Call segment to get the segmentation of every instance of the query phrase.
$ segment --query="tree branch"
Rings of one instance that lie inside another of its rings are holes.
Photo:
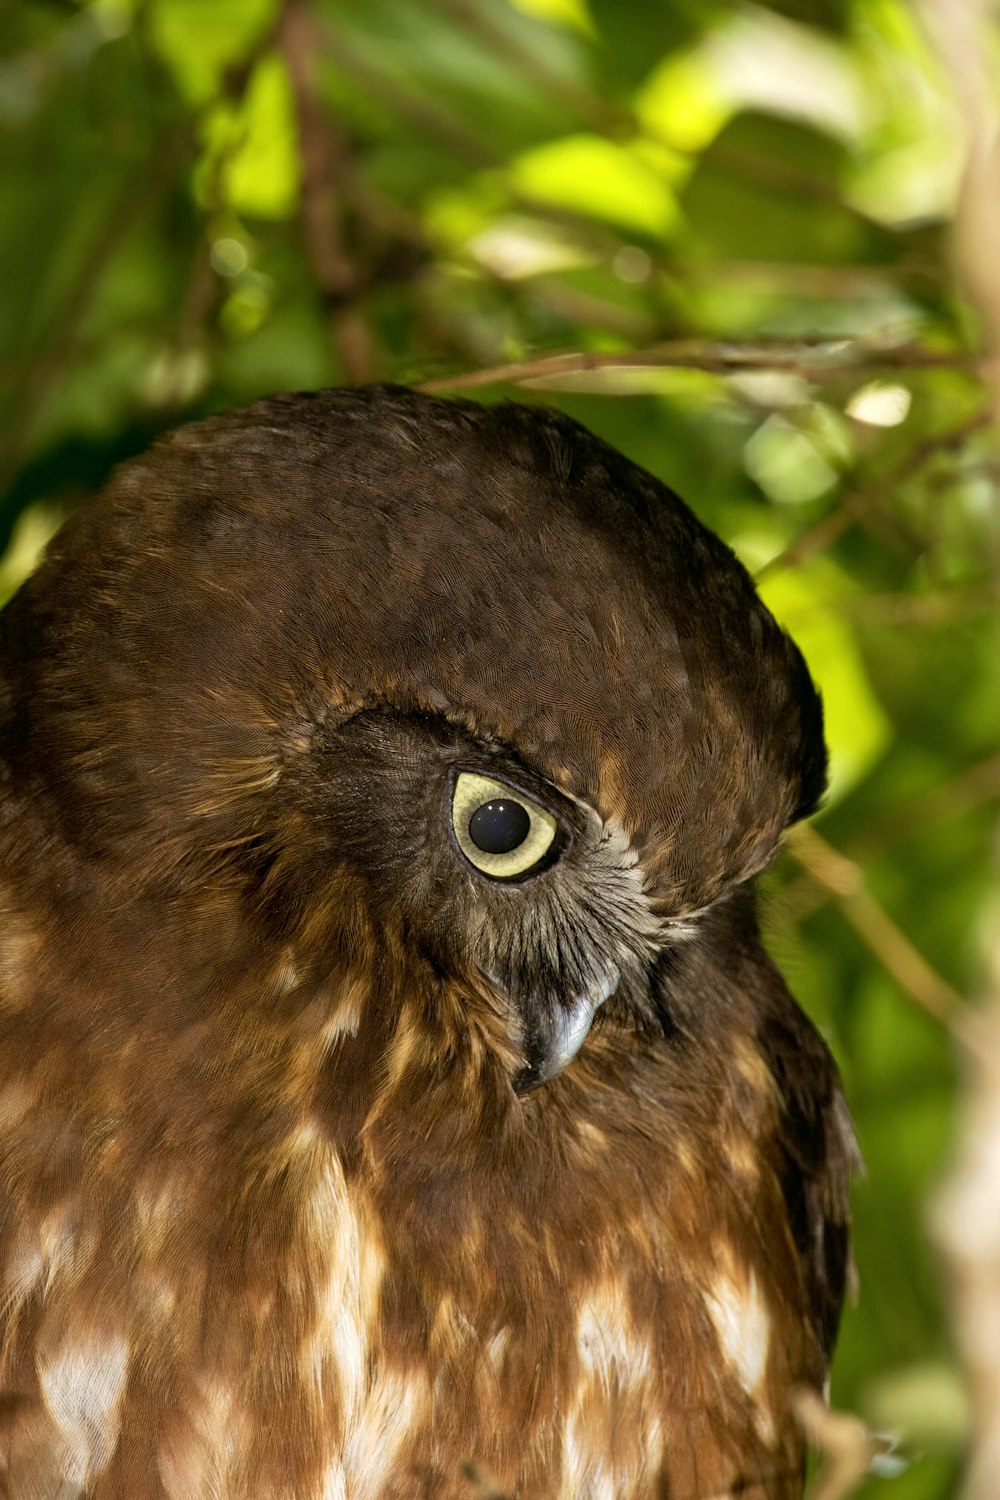
[[[969,1049],[978,1046],[979,1039],[970,1022],[970,1012],[961,995],[932,968],[866,887],[861,868],[830,845],[812,826],[800,824],[789,831],[788,847],[808,873],[831,893],[847,919],[885,968],[915,1003],[951,1030]]]
[[[885,1443],[874,1435],[859,1418],[851,1414],[831,1410],[815,1391],[801,1388],[793,1398],[793,1410],[810,1444],[828,1459],[823,1471],[810,1489],[808,1500],[846,1500],[853,1495],[867,1474],[873,1459],[885,1450]]]
[[[969,353],[932,351],[918,344],[886,345],[823,338],[811,341],[741,344],[688,340],[663,344],[650,349],[616,353],[571,352],[504,364],[427,381],[420,388],[428,392],[469,389],[497,383],[541,384],[558,390],[560,378],[593,372],[650,368],[694,370],[722,376],[748,371],[777,370],[798,376],[812,383],[823,383],[850,374],[889,369],[952,368],[977,368],[982,358]]]
[[[779,571],[796,566],[815,553],[824,549],[870,512],[940,453],[961,446],[969,437],[992,422],[992,411],[988,406],[954,427],[929,437],[909,450],[893,469],[851,493],[834,509],[758,570],[755,578],[758,583]]]
[[[334,355],[348,383],[357,384],[372,380],[377,373],[378,361],[374,340],[361,308],[362,283],[347,253],[339,210],[340,182],[346,166],[346,151],[333,123],[320,106],[314,83],[315,59],[323,52],[324,32],[310,8],[299,0],[288,0],[281,14],[277,31],[278,43],[286,61],[293,90],[298,121],[303,178],[301,217],[306,248],[318,284],[328,304],[328,331]]]
[[[976,1425],[964,1494],[971,1500],[993,1500],[1000,1471],[1000,945],[995,928],[988,948],[985,1005],[976,1022],[977,1049],[971,1064],[967,1104],[957,1164],[935,1207],[934,1226],[949,1265],[955,1330],[970,1378]],[[949,77],[967,142],[964,177],[954,226],[953,251],[960,276],[980,315],[986,346],[995,356],[1000,350],[1000,140],[998,126],[996,65],[998,34],[995,9],[981,0],[922,0],[920,6],[933,46]],[[993,417],[1000,420],[1000,374],[996,363],[989,367]]]

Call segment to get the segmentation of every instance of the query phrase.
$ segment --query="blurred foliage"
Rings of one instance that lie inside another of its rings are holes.
[[[951,1348],[939,1268],[926,1234],[927,1206],[950,1156],[959,1079],[949,1030],[924,1011],[973,997],[992,868],[992,809],[999,791],[996,460],[977,371],[975,322],[953,282],[945,246],[963,157],[954,110],[914,15],[901,0],[787,0],[767,7],[717,0],[369,0],[24,0],[0,10],[0,330],[1,593],[14,589],[63,515],[160,428],[273,391],[382,378],[460,390],[480,370],[482,398],[556,402],[677,488],[759,574],[766,599],[801,641],[825,692],[835,774],[815,844],[793,846],[769,881],[766,916],[772,947],[841,1061],[869,1172],[856,1194],[860,1294],[844,1320],[833,1398],[899,1435],[899,1446],[863,1494],[922,1500],[955,1492],[969,1408]],[[860,867],[867,905],[851,894]]]

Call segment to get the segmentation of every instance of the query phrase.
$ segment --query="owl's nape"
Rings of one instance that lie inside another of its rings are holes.
[[[379,388],[283,397],[178,432],[116,475],[105,494],[63,528],[38,572],[0,615],[0,1393],[0,1492],[18,1497],[391,1500],[468,1495],[465,1466],[474,1462],[521,1500],[801,1496],[804,1445],[789,1406],[797,1386],[822,1388],[844,1289],[852,1138],[832,1061],[759,945],[752,887],[789,823],[815,808],[826,775],[820,705],[804,664],[729,550],[666,488],[560,413],[509,405],[490,409]]]

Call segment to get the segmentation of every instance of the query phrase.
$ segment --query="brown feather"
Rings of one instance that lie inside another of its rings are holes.
[[[759,946],[751,888],[786,824],[816,805],[825,767],[819,704],[799,654],[763,608],[734,556],[668,491],[563,416],[515,407],[481,408],[384,389],[282,398],[179,432],[117,476],[102,499],[72,520],[0,620],[0,1486],[12,1500],[266,1500],[410,1500],[470,1495],[469,1471],[521,1500],[789,1500],[802,1494],[803,1441],[789,1409],[795,1387],[823,1385],[843,1291],[853,1145],[832,1061]],[[448,787],[470,765],[549,807],[562,830],[559,858],[524,883],[487,882],[457,852],[447,826]],[[581,990],[603,1002],[577,1058],[527,1093],[524,1067]]]

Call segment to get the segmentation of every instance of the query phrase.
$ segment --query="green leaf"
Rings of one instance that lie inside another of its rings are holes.
[[[596,135],[575,135],[537,148],[524,154],[512,164],[510,179],[515,189],[530,199],[578,211],[632,230],[659,237],[665,236],[678,222],[677,203],[662,171],[649,164],[638,147],[618,144]]]
[[[830,782],[828,805],[839,801],[876,764],[893,739],[893,726],[874,693],[862,656],[849,624],[837,606],[856,592],[850,580],[830,559],[821,556],[765,579],[760,591],[765,602],[800,647],[823,697],[826,735],[830,749]]]

